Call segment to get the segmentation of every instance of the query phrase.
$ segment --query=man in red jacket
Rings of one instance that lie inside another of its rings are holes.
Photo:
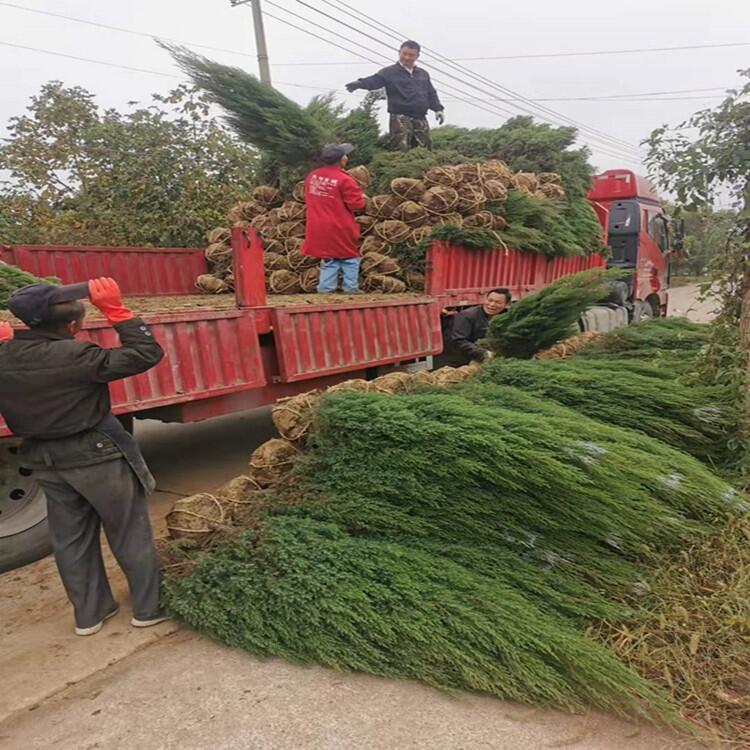
[[[363,210],[365,206],[364,194],[357,182],[343,170],[353,147],[351,144],[329,144],[324,147],[321,156],[323,166],[311,172],[307,177],[305,185],[305,199],[307,207],[306,236],[301,251],[305,255],[322,259],[319,282],[317,289],[318,293],[329,293],[337,291],[340,272],[342,276],[342,290],[346,293],[359,293],[358,280],[360,260],[358,245],[360,228],[352,212]]]

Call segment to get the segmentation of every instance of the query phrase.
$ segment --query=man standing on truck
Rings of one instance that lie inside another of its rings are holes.
[[[322,259],[317,293],[336,293],[341,273],[342,291],[346,293],[359,293],[359,268],[361,260],[358,245],[360,229],[353,212],[365,209],[365,198],[361,187],[344,169],[348,161],[348,154],[354,149],[351,144],[326,144],[321,155],[322,166],[308,174],[305,184],[305,199],[307,210],[305,240],[301,249],[302,254]]]
[[[407,40],[400,46],[398,62],[382,69],[374,75],[356,80],[345,86],[350,93],[359,89],[374,90],[385,88],[390,122],[391,148],[406,151],[414,147],[421,146],[431,150],[432,145],[426,111],[431,110],[435,112],[438,124],[444,124],[444,108],[426,70],[415,66],[421,51],[420,45],[412,40]]]
[[[108,383],[146,371],[162,360],[163,351],[143,321],[123,306],[118,285],[112,278],[100,278],[86,283],[58,286],[35,284],[18,289],[9,300],[10,311],[30,328],[12,335],[12,329],[3,325],[0,336],[7,340],[0,347],[0,411],[12,432],[24,439],[19,452],[23,465],[33,470],[47,498],[49,528],[57,567],[75,614],[75,633],[82,636],[93,635],[118,611],[104,568],[100,544],[100,530],[102,525],[114,555],[127,578],[133,606],[132,626],[147,627],[166,620],[159,603],[160,575],[145,499],[155,483],[133,438],[111,413]],[[86,310],[80,300],[88,296],[115,329],[122,345],[108,350],[76,337],[83,325]]]
[[[486,336],[489,323],[491,318],[506,311],[511,300],[511,292],[506,288],[497,288],[488,292],[485,301],[480,305],[468,308],[457,314],[453,318],[446,346],[447,364],[457,367],[476,361],[481,362],[491,356],[489,352],[481,348],[477,343]]]

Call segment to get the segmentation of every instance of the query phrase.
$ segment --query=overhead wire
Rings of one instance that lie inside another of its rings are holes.
[[[461,95],[457,100],[494,115],[501,114],[506,117],[513,116],[519,113],[488,101],[486,90],[469,83],[474,88],[485,94],[485,98],[479,99],[466,94],[465,90],[435,77],[433,80],[445,89],[453,90]],[[613,144],[605,141],[603,145],[597,142],[598,138],[592,135],[586,137],[595,143],[595,148],[603,154],[637,164],[641,163],[641,158],[636,149],[628,144],[633,150],[629,153],[617,144]],[[352,43],[349,39],[314,21],[279,5],[271,0],[266,0],[266,4],[270,5],[334,36]],[[355,43],[358,48],[389,62],[390,58],[384,54],[362,44]],[[309,30],[276,16],[275,19],[294,27],[306,34],[312,34]],[[448,72],[448,76],[466,84],[464,80]],[[357,55],[373,62],[371,57],[364,56],[358,51]],[[382,45],[392,48],[391,44],[380,41]],[[334,42],[324,39],[325,41],[341,47]],[[441,74],[446,72],[441,70]]]
[[[591,139],[603,140],[612,146],[624,149],[635,154],[640,158],[641,152],[638,146],[610,135],[542,105],[537,104],[517,92],[476,73],[465,66],[456,63],[452,60],[430,48],[423,47],[431,56],[471,77],[508,95],[516,97],[532,106],[535,111],[530,112],[528,108],[516,105],[520,109],[528,114],[533,114],[540,118],[539,111],[543,112],[557,122],[561,120],[575,125],[584,133],[588,133]],[[327,0],[321,1],[340,12],[345,11],[352,18],[352,11],[359,17],[359,21],[367,24],[372,28],[378,28],[391,37],[401,41],[405,38],[401,32],[388,26],[355,8],[342,0],[337,0],[336,4]],[[356,32],[356,28],[313,6],[303,0],[297,0],[298,4],[308,7]],[[469,83],[472,87],[482,91],[480,87]],[[426,66],[440,70],[431,63]],[[387,46],[391,43],[380,42]],[[440,73],[446,74],[444,70]]]

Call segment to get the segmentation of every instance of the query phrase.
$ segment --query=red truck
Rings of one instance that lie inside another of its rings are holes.
[[[278,398],[356,377],[373,378],[385,369],[422,360],[442,352],[441,312],[478,303],[491,287],[509,287],[515,299],[540,289],[562,276],[606,264],[633,270],[629,297],[618,310],[612,306],[589,311],[583,327],[608,329],[629,320],[665,314],[668,273],[668,237],[657,200],[647,183],[626,170],[615,170],[596,177],[590,196],[613,252],[609,262],[599,255],[547,259],[543,256],[502,249],[479,251],[437,243],[427,251],[425,292],[420,294],[383,295],[375,301],[319,303],[314,295],[266,296],[262,244],[252,231],[233,230],[235,297],[194,295],[194,279],[207,270],[203,249],[51,246],[0,246],[0,259],[40,276],[55,276],[68,284],[100,276],[116,277],[135,310],[146,319],[165,350],[165,359],[150,372],[111,384],[113,408],[126,422],[134,417],[174,422],[197,421],[274,403]],[[0,572],[40,558],[49,552],[45,499],[31,472],[16,462],[16,442],[0,419]],[[117,346],[116,334],[103,320],[88,319],[83,335],[103,346]]]

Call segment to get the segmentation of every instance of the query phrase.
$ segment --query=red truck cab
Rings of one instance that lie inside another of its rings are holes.
[[[651,183],[645,178],[625,169],[614,169],[595,176],[588,197],[596,211],[611,252],[606,265],[611,268],[620,268],[624,270],[623,280],[627,287],[627,302],[632,320],[666,315],[667,307],[671,248],[668,222],[660,201]]]

